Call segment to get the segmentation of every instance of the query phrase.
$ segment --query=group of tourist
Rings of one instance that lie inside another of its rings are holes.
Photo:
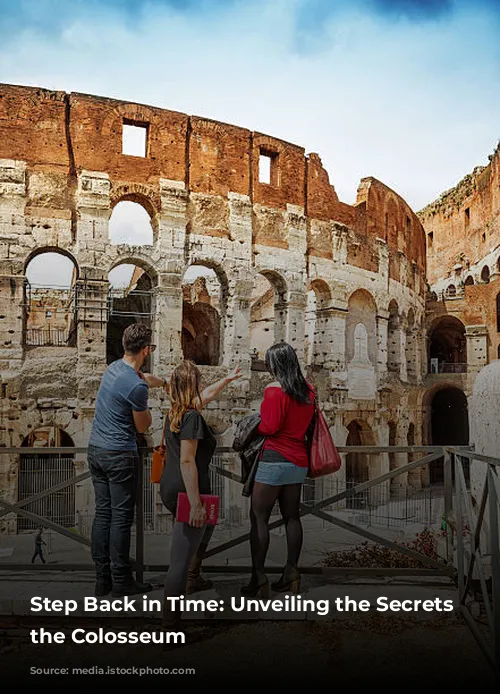
[[[216,439],[201,412],[229,384],[242,376],[239,368],[217,382],[202,389],[200,371],[193,362],[186,360],[174,369],[168,381],[141,371],[153,349],[151,328],[136,322],[124,330],[122,341],[125,356],[111,364],[104,373],[98,393],[89,444],[88,461],[95,492],[95,515],[92,531],[92,555],[96,570],[95,596],[112,595],[116,597],[148,592],[153,586],[134,580],[130,556],[131,527],[133,522],[138,464],[137,435],[146,432],[153,422],[148,404],[149,388],[161,387],[167,391],[170,404],[164,427],[166,462],[160,483],[160,498],[174,519],[168,572],[165,581],[165,598],[183,595],[212,587],[212,582],[202,576],[200,567],[215,525],[207,524],[206,510],[200,495],[211,494],[209,467],[216,448]],[[264,567],[269,545],[269,518],[277,501],[286,529],[287,561],[281,576],[271,587],[275,591],[299,591],[300,581],[298,566],[303,537],[299,511],[302,485],[308,470],[307,442],[315,411],[313,387],[304,379],[295,350],[288,343],[278,343],[266,352],[266,365],[274,381],[266,387],[254,435],[262,439],[252,477],[250,523],[250,541],[252,572],[249,583],[240,590],[244,596],[267,596],[271,591]],[[163,626],[169,629],[179,627],[180,613],[164,599]],[[176,521],[178,495],[186,493],[189,501],[189,521]]]

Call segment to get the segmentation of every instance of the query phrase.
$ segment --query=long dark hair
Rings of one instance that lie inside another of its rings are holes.
[[[295,351],[289,343],[281,342],[274,345],[267,350],[265,357],[266,366],[271,374],[280,384],[284,392],[297,402],[303,404],[312,402],[312,397],[311,390],[304,377]]]

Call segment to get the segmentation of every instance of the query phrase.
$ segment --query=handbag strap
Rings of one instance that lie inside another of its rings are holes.
[[[166,426],[168,418],[167,415],[165,415],[163,428],[162,429],[161,447],[163,447],[165,444],[165,438]]]

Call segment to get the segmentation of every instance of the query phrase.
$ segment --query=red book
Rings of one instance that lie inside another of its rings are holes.
[[[210,525],[216,525],[218,521],[219,501],[219,496],[203,494],[201,494],[200,498],[207,512],[206,523]],[[176,520],[180,522],[188,522],[190,513],[190,505],[187,493],[178,493],[177,507]]]

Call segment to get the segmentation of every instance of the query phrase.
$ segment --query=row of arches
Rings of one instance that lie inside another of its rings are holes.
[[[76,317],[75,283],[78,278],[78,267],[71,256],[56,249],[39,249],[26,265],[27,293],[26,344],[30,346],[75,344],[69,337],[74,334]],[[201,365],[217,365],[222,362],[229,293],[227,276],[222,269],[207,262],[189,266],[183,279],[182,347],[184,356]],[[123,261],[110,270],[108,275],[109,285],[107,329],[107,363],[122,356],[121,336],[125,327],[132,322],[139,321],[153,325],[156,313],[155,302],[156,272],[129,261]],[[264,270],[255,276],[250,305],[250,344],[255,363],[262,362],[267,349],[276,342],[286,338],[288,282],[278,272]],[[305,317],[306,364],[320,366],[332,360],[332,344],[339,339],[332,308],[332,292],[327,281],[316,279],[309,284]],[[345,359],[358,363],[377,364],[377,303],[368,291],[359,289],[350,296],[347,309],[345,348]],[[393,299],[389,306],[387,348],[389,370],[403,374],[411,373],[416,361],[415,313],[411,308],[405,317],[400,311],[397,302]],[[337,354],[343,359],[344,346],[337,346]]]
[[[74,452],[54,454],[50,452],[50,447],[71,448],[75,443],[68,433],[56,426],[33,430],[22,442],[23,453],[19,457],[17,500],[21,501],[45,489],[73,478],[76,473]],[[427,395],[426,400],[429,411],[423,439],[431,445],[468,445],[468,424],[467,399],[459,388],[448,386]],[[26,509],[68,528],[76,526],[78,512],[74,485],[69,485],[57,494],[42,498],[29,504]],[[345,483],[347,488],[366,482],[380,474],[379,455],[356,452],[348,452],[345,462]],[[398,497],[404,488],[443,484],[443,463],[439,461],[431,465],[429,470],[418,468],[403,479],[400,475],[391,481],[390,496]],[[345,446],[374,446],[381,445],[375,432],[365,420],[358,418],[349,421]],[[418,442],[415,424],[410,422],[401,438],[399,422],[392,420],[388,424],[387,440],[389,446],[413,446]],[[389,469],[394,470],[410,461],[415,454],[389,452]],[[369,495],[363,492],[346,497],[347,508],[362,508],[367,502]],[[145,488],[150,490],[145,510],[150,515],[154,513],[153,488],[148,483],[148,470],[145,474]],[[38,525],[33,520],[19,517],[17,527],[18,532],[33,530]],[[465,467],[466,481],[470,481],[467,467]],[[147,446],[144,438],[138,445]]]

